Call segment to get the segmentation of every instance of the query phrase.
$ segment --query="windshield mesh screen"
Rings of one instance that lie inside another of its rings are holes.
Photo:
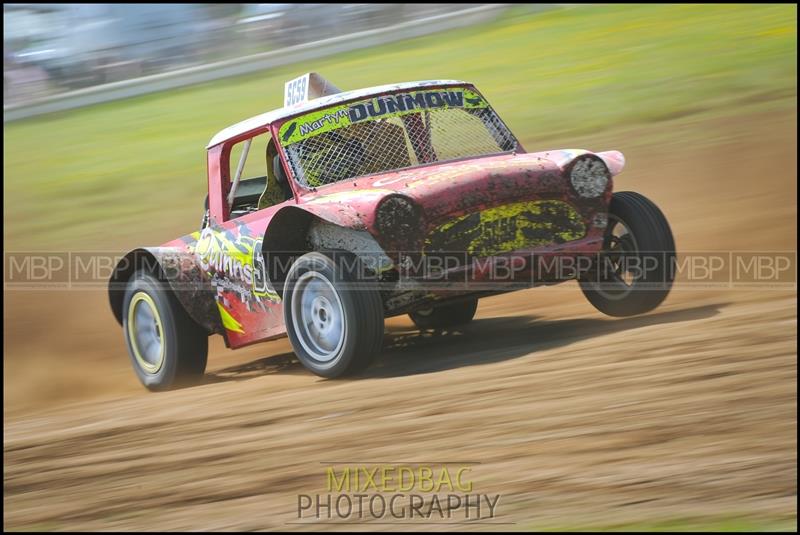
[[[304,186],[315,187],[364,175],[401,169],[417,165],[507,152],[516,149],[517,141],[479,94],[458,87],[449,90],[423,91],[377,98],[315,112],[288,122],[280,127],[281,138],[296,178]]]

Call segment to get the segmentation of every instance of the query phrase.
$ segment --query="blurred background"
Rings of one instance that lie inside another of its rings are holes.
[[[348,381],[324,381],[303,371],[284,339],[229,352],[216,336],[210,342],[208,381],[199,387],[150,395],[136,381],[103,287],[17,290],[4,281],[4,527],[8,529],[289,529],[298,494],[324,491],[321,461],[475,461],[474,480],[478,492],[501,493],[500,513],[511,529],[796,529],[797,477],[797,288],[694,287],[674,290],[661,307],[645,316],[615,320],[596,313],[573,283],[482,299],[474,322],[460,330],[419,332],[405,316],[388,320],[384,353],[365,375]],[[283,82],[314,70],[344,90],[412,80],[459,78],[475,83],[529,152],[566,148],[623,151],[628,162],[614,189],[639,191],[657,203],[670,221],[680,256],[692,252],[770,251],[797,254],[797,5],[207,4],[153,5],[4,4],[4,252],[124,252],[140,245],[158,245],[199,228],[206,191],[205,145],[217,131],[283,104]]]
[[[21,4],[4,4],[4,104],[26,101],[75,89],[88,87],[277,50],[282,48],[385,27],[476,7],[476,4],[114,4]]]

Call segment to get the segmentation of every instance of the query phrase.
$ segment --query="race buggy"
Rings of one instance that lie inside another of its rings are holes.
[[[209,334],[221,334],[230,349],[287,335],[300,362],[313,373],[329,378],[358,373],[381,351],[385,318],[407,313],[421,329],[449,329],[473,319],[479,298],[528,287],[576,280],[594,307],[614,317],[647,313],[665,300],[674,279],[675,247],[670,228],[660,209],[642,195],[631,192],[612,193],[612,179],[624,166],[624,156],[618,151],[556,150],[528,153],[472,83],[448,80],[413,82],[343,92],[312,72],[286,84],[284,107],[240,122],[216,134],[207,145],[208,193],[200,229],[160,246],[136,249],[123,256],[110,277],[110,307],[122,328],[134,370],[147,389],[158,390],[199,379],[205,373]],[[247,164],[262,172],[243,177]]]

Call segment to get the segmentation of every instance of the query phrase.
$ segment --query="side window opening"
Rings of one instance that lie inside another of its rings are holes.
[[[287,181],[283,187],[279,182],[274,169],[274,157],[277,153],[274,142],[269,134],[263,134],[236,144],[231,149],[229,160],[229,176],[231,181],[229,191],[234,188],[230,213],[231,219],[283,202],[292,196],[291,189]],[[241,165],[241,174],[237,185],[235,182],[237,173]],[[242,154],[246,154],[243,161]]]

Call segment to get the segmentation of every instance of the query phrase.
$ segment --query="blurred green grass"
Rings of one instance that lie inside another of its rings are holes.
[[[709,110],[735,114],[741,106],[780,99],[789,107],[796,106],[796,5],[625,5],[577,6],[533,14],[531,7],[517,6],[490,24],[453,31],[244,76],[12,123],[4,127],[4,236],[7,250],[124,248],[148,240],[163,242],[198,226],[205,189],[205,145],[215,132],[239,120],[281,106],[284,81],[306,71],[317,71],[345,89],[416,79],[454,78],[474,81],[524,144],[542,149],[550,139],[629,125],[651,123]]]

